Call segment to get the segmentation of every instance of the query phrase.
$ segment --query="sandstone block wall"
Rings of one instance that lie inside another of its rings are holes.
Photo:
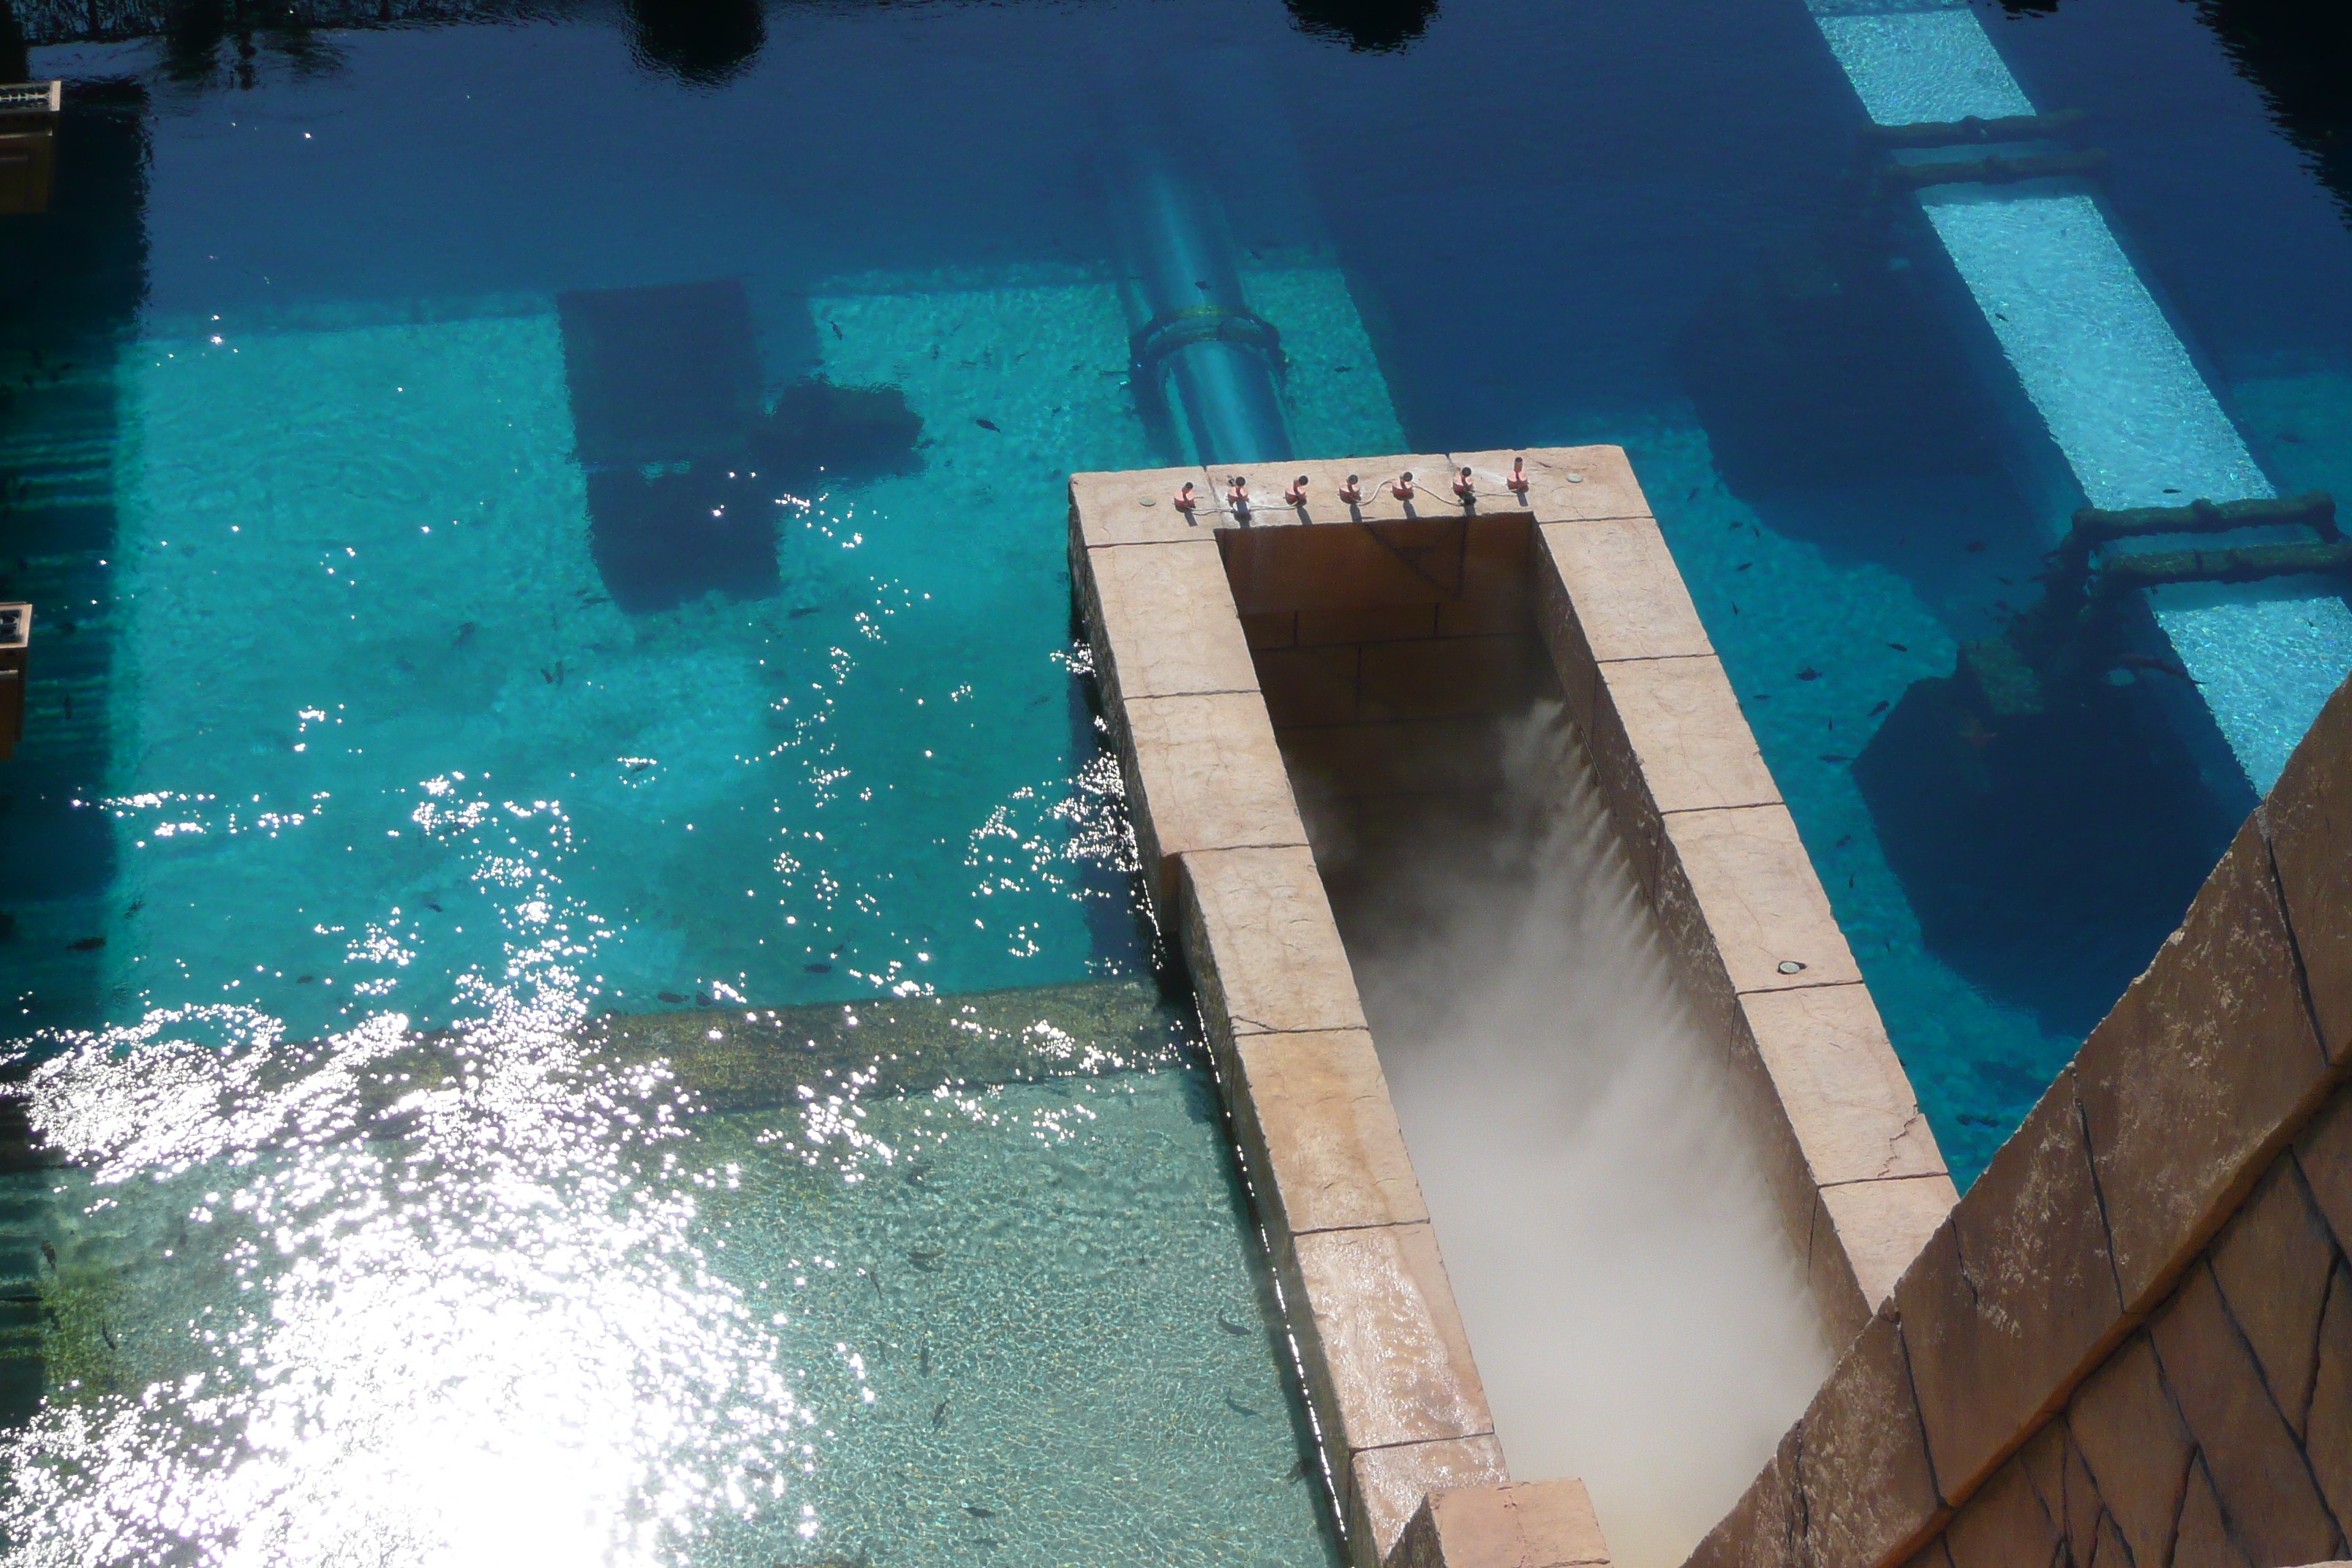
[[[1580,1487],[1510,1479],[1333,917],[1323,877],[1450,805],[1476,804],[1498,779],[1497,717],[1554,696],[1579,723],[1693,997],[1717,1031],[1761,1138],[1787,1218],[1832,1327],[1859,1331],[1952,1202],[1953,1189],[1842,935],[1622,450],[1589,447],[1528,451],[1526,494],[1504,488],[1516,453],[1415,455],[1291,467],[1265,481],[1248,517],[1217,508],[1223,479],[1196,468],[1074,476],[1071,561],[1156,912],[1190,967],[1301,1362],[1351,1556],[1362,1567],[1539,1568],[1598,1561],[1599,1537]],[[1466,464],[1480,493],[1457,502],[1449,478]],[[1282,484],[1303,469],[1307,504],[1281,504]],[[1362,476],[1360,506],[1336,499],[1349,470]],[[1409,468],[1421,494],[1400,500],[1389,481]],[[1203,504],[1190,516],[1171,502],[1187,481]]]
[[[2168,941],[1919,1255],[1748,1493],[1693,1556],[1692,1566],[1806,1563],[1811,1568],[1968,1568],[2012,1563],[2277,1568],[2344,1557],[2352,1544],[2352,683],[2339,689]]]

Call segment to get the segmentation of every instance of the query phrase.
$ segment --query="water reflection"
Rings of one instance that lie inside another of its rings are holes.
[[[323,1042],[287,1044],[267,1016],[226,1007],[171,1013],[83,1042],[37,1068],[28,1087],[36,1128],[79,1167],[52,1188],[59,1246],[42,1278],[53,1385],[46,1407],[0,1448],[16,1479],[0,1516],[23,1562],[665,1562],[723,1515],[747,1519],[786,1503],[786,1478],[814,1458],[802,1435],[818,1420],[791,1387],[780,1325],[756,1321],[740,1289],[719,1276],[696,1227],[698,1187],[734,1180],[724,1169],[677,1178],[685,1097],[663,1064],[600,1065],[580,1047],[578,1002],[549,984],[499,993],[481,1020],[443,1046],[446,1073],[367,1115],[365,1089],[412,1046],[396,1014]]]

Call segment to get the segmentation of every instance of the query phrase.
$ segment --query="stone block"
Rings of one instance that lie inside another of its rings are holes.
[[[1257,690],[1258,679],[1214,543],[1205,539],[1195,542],[1109,547],[1084,552],[1080,584],[1107,710],[1125,700],[1171,695]]]
[[[2259,814],[2271,847],[2285,911],[2295,936],[2327,1054],[2339,1064],[2352,1057],[2352,900],[2344,891],[2352,886],[2352,680],[2337,689],[2291,757]]]
[[[1410,604],[1347,608],[1304,610],[1297,613],[1298,640],[1301,646],[1343,643],[1387,642],[1425,638],[1436,635],[1437,606],[1433,604]]]
[[[1592,761],[1615,821],[1643,826],[1643,832],[1627,834],[1644,886],[1656,886],[1655,858],[1664,832],[1656,818],[1672,811],[1776,804],[1781,799],[1718,659],[1703,656],[1611,661],[1598,665],[1590,736]]]
[[[1246,1034],[1234,1037],[1220,1066],[1233,1098],[1237,1133],[1259,1181],[1260,1217],[1270,1232],[1294,1233],[1424,1221],[1428,1216],[1370,1037],[1360,1030],[1331,1030],[1301,1035]]]
[[[1819,1188],[1807,1258],[1808,1276],[1835,1343],[1860,1332],[1867,1318],[1887,1300],[1896,1283],[1956,1203],[1958,1194],[1948,1174],[1934,1174],[1841,1184]]]
[[[2048,1564],[2057,1561],[2064,1537],[2062,1521],[2052,1518],[2021,1465],[2013,1461],[1995,1471],[1958,1511],[1943,1535],[1954,1568],[2013,1568],[2019,1564]]]
[[[1361,679],[1362,718],[1368,722],[1432,720],[1517,712],[1540,690],[1537,679],[1540,650],[1531,638],[1495,636],[1368,645],[1362,648]]]
[[[2299,1438],[2305,1428],[2317,1351],[2317,1331],[2336,1258],[2326,1226],[2307,1198],[2293,1160],[2276,1161],[2208,1251],[2215,1279],[2231,1317],[2252,1348],[2274,1403]]]
[[[2193,1266],[2149,1326],[2163,1380],[2198,1444],[2223,1513],[2240,1542],[2263,1563],[2306,1563],[2339,1555],[2344,1543],[2286,1421],[2270,1398],[2260,1372],[2228,1315],[2209,1268]]]
[[[1525,518],[1475,518],[1466,521],[1458,595],[1437,605],[1438,632],[1444,636],[1510,635],[1533,636],[1531,577],[1535,529]]]
[[[1309,849],[1302,847],[1193,852],[1180,857],[1183,947],[1213,1039],[1227,1050],[1237,1035],[1367,1028],[1352,973]]]
[[[1327,1441],[1350,1455],[1402,1445],[1492,1435],[1492,1420],[1433,1231],[1426,1223],[1315,1232],[1293,1237],[1297,1295],[1307,1310],[1295,1324],[1312,1339],[1304,1359]],[[1401,1499],[1390,1524],[1398,1531],[1419,1499]]]
[[[1772,1457],[1724,1518],[1701,1541],[1684,1568],[1810,1568],[1801,1485],[1803,1478],[1801,1422],[1786,1432]]]
[[[2075,1391],[2064,1415],[2065,1428],[2100,1500],[2117,1521],[2136,1562],[2163,1563],[2181,1501],[2181,1486],[2196,1439],[2182,1424],[2162,1384],[2156,1356],[2146,1332],[2126,1339]]]
[[[1479,1498],[1502,1493],[1508,1476],[1498,1442],[1489,1434],[1465,1438],[1412,1444],[1356,1453],[1350,1467],[1347,1523],[1350,1558],[1364,1568],[1382,1568],[1416,1561],[1413,1554],[1438,1548],[1444,1553],[1431,1561],[1444,1568],[1460,1568],[1476,1559],[1454,1559],[1452,1542],[1433,1528],[1423,1539],[1427,1544],[1406,1542],[1407,1526],[1433,1499],[1462,1498],[1465,1503],[1444,1509],[1438,1517],[1450,1525],[1468,1528],[1465,1545],[1484,1544],[1478,1527],[1495,1509],[1480,1507]]]
[[[2352,1269],[2339,1264],[2334,1272],[2316,1337],[2315,1375],[2304,1449],[2317,1485],[2338,1521],[2352,1521]]]
[[[1172,506],[1173,497],[1189,481],[1204,499],[1210,494],[1208,474],[1202,468],[1185,467],[1161,469],[1079,473],[1070,479],[1070,522],[1072,556],[1095,546],[1210,538],[1216,517],[1205,505],[1191,518]]]
[[[1139,849],[1163,917],[1175,908],[1175,858],[1191,850],[1306,846],[1307,839],[1264,705],[1255,692],[1139,699],[1126,703],[1122,758]]]
[[[2297,1136],[2294,1156],[2340,1249],[2352,1253],[2352,1087],[2339,1087]]]
[[[1967,1491],[2099,1358],[2125,1322],[2071,1075],[2063,1071],[1936,1233],[1894,1291],[1936,1476],[1948,1493]]]
[[[1651,516],[1651,510],[1622,447],[1593,447],[1490,450],[1451,454],[1453,468],[1470,467],[1481,495],[1478,510],[1486,514],[1528,513],[1541,522],[1571,521]],[[1505,484],[1516,458],[1523,458],[1530,489],[1524,501],[1510,493]]]
[[[1811,1562],[1819,1568],[1876,1568],[1944,1521],[1945,1510],[1921,1433],[1899,1325],[1890,1310],[1883,1309],[1847,1349],[1800,1422],[1802,1499],[1800,1505]]]
[[[1541,605],[1548,576],[1557,581],[1574,618],[1574,632],[1593,660],[1713,655],[1714,651],[1667,546],[1654,521],[1641,518],[1587,523],[1557,523],[1544,526],[1533,565]]]
[[[2188,1473],[2184,1501],[2168,1558],[2171,1568],[2252,1568],[2252,1563],[2231,1531],[2210,1469],[2200,1459],[2192,1461]]]
[[[1675,813],[1664,818],[1665,844],[1654,898],[1663,932],[1703,1023],[1721,1038],[1728,1036],[1736,994],[1860,982],[1861,976],[1786,807],[1775,805]]]
[[[1253,650],[1288,647],[1297,644],[1298,615],[1294,610],[1239,616],[1247,645]]]
[[[1366,795],[1449,794],[1491,789],[1502,782],[1502,760],[1490,722],[1475,719],[1423,721],[1286,731],[1280,737],[1284,756],[1295,775],[1315,779],[1338,793]]]
[[[1738,999],[1732,1038],[1734,1068],[1761,1074],[1782,1130],[1797,1148],[1808,1186],[1948,1173],[1945,1163],[1866,986],[1855,984],[1747,993]]]
[[[1419,518],[1311,528],[1224,529],[1216,534],[1237,605],[1251,614],[1290,609],[1353,610],[1377,606],[1429,605],[1458,596],[1464,527],[1459,519]]]
[[[1355,644],[1263,650],[1255,656],[1259,679],[1269,715],[1276,729],[1354,723],[1359,720],[1359,665],[1362,649]]]
[[[2100,1509],[2095,1490],[2067,1436],[2063,1418],[2048,1420],[2015,1458],[2044,1510],[2055,1521],[2061,1535],[2069,1542],[2088,1542],[2094,1537]]]
[[[2076,1058],[2077,1092],[2084,1109],[2126,1310],[2145,1313],[2162,1296],[2178,1270],[2211,1237],[2325,1087],[2328,1064],[2311,1026],[2294,952],[2279,906],[2266,844],[2250,819],[2193,900],[2181,926],[2085,1042]]]
[[[1610,1558],[1583,1482],[1570,1479],[1429,1491],[1386,1560],[1386,1568],[1603,1568]]]

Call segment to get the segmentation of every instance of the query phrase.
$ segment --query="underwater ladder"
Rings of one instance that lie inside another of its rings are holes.
[[[2003,188],[1946,184],[1919,191],[1925,211],[2092,507],[2119,509],[2271,497],[2276,494],[2090,195],[2043,184]],[[2257,792],[2264,794],[2352,661],[2352,612],[2337,595],[2304,586],[2289,595],[2152,595],[2154,616],[2200,688],[2218,726]],[[1811,14],[1874,121],[1882,127],[2003,120],[2037,114],[1966,0],[1807,0]]]

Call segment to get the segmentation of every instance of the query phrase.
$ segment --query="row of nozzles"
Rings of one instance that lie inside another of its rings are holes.
[[[1253,507],[1246,477],[1235,475],[1229,483],[1225,510],[1237,518],[1247,519]],[[1456,500],[1467,507],[1478,499],[1471,468],[1464,465],[1451,486]],[[1401,502],[1413,501],[1418,493],[1413,473],[1407,469],[1388,483],[1390,497]],[[1339,500],[1351,509],[1360,506],[1364,497],[1360,475],[1350,473],[1339,491]],[[1298,475],[1284,491],[1283,503],[1294,508],[1305,508],[1309,475]],[[1190,515],[1202,503],[1194,484],[1187,481],[1172,499],[1176,510]],[[1524,471],[1524,458],[1514,458],[1512,473],[1505,479],[1507,489],[1524,499],[1531,485]]]

